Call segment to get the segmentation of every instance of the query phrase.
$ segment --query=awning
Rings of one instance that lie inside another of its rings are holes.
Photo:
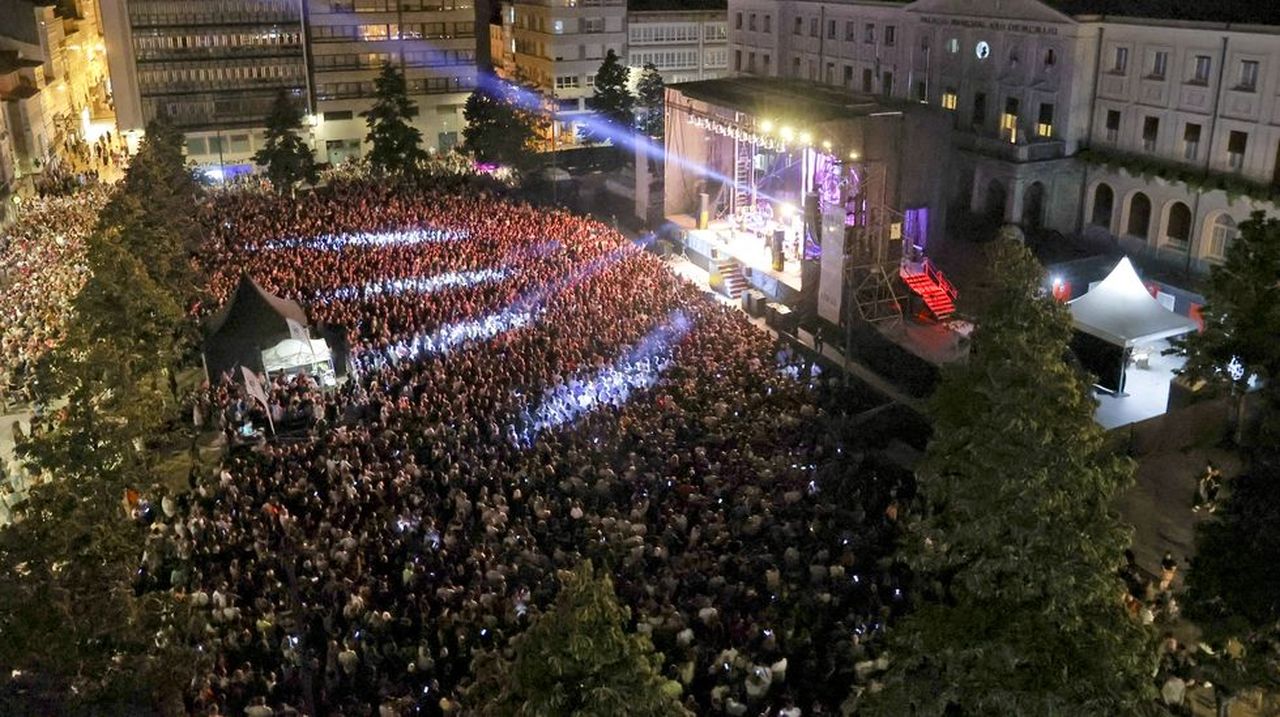
[[[323,339],[312,339],[308,342],[297,339],[286,339],[261,353],[265,371],[271,373],[288,370],[302,366],[313,366],[317,364],[329,364],[331,353],[328,345]]]
[[[1197,330],[1199,325],[1191,319],[1166,309],[1152,296],[1136,273],[1128,258],[1122,258],[1107,277],[1086,294],[1068,304],[1075,329],[1123,348],[1181,335]]]

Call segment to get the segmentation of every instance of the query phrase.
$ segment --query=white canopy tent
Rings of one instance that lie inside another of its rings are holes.
[[[323,339],[310,339],[306,341],[299,339],[289,338],[262,352],[262,359],[266,373],[270,376],[282,372],[291,373],[298,369],[306,369],[309,374],[323,378],[333,376],[332,355],[328,345]]]
[[[1136,346],[1189,333],[1199,328],[1195,321],[1165,308],[1149,293],[1127,257],[1122,259],[1105,279],[1087,293],[1069,303],[1075,329],[1126,350]]]

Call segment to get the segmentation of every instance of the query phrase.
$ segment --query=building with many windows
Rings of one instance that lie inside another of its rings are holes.
[[[547,98],[549,106],[555,107],[556,142],[572,142],[582,121],[591,111],[587,103],[594,93],[593,79],[609,49],[631,68],[633,82],[646,62],[656,65],[667,83],[716,78],[728,74],[728,34],[724,10],[681,9],[681,3],[657,3],[670,9],[628,10],[626,0],[519,0],[503,3],[500,15],[501,25],[491,29],[494,64],[502,75],[533,85]]]
[[[186,133],[189,157],[218,174],[251,170],[249,159],[262,143],[262,126],[277,93],[285,91],[307,110],[308,139],[314,143],[318,162],[338,162],[361,155],[367,130],[360,114],[371,105],[375,78],[384,63],[394,63],[405,75],[411,99],[419,106],[415,121],[429,150],[447,149],[457,142],[463,123],[461,108],[477,79],[477,3],[473,0],[101,0],[120,127],[126,130],[139,129],[163,111]]]
[[[1111,237],[1131,252],[1153,256],[1170,264],[1201,268],[1219,258],[1236,225],[1256,209],[1277,212],[1271,197],[1280,183],[1280,27],[1090,15],[1088,0],[1073,2],[1070,15],[1037,0],[920,0],[906,5],[850,0],[731,0],[729,7],[730,66],[738,74],[802,78],[865,93],[924,102],[951,114],[953,152],[950,209],[1030,228]]]

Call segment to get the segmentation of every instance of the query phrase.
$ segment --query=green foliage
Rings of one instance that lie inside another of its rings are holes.
[[[516,89],[500,81],[495,81],[499,88],[487,86],[476,89],[468,98],[464,107],[464,116],[468,123],[463,132],[466,146],[480,161],[497,163],[520,168],[529,167],[533,158],[532,144],[536,136],[538,124],[537,116],[520,105],[515,96]]]
[[[301,138],[299,134],[302,128],[303,112],[282,89],[277,95],[270,114],[266,120],[265,145],[254,154],[253,159],[255,163],[266,168],[266,173],[274,188],[278,191],[290,190],[299,180],[314,184],[318,177],[312,151]]]
[[[1130,714],[1147,696],[1154,659],[1148,632],[1125,615],[1120,598],[1124,590],[1116,572],[1129,537],[1112,510],[1115,497],[1132,480],[1132,464],[1105,451],[1103,431],[1093,422],[1094,404],[1086,378],[1064,361],[1072,328],[1067,310],[1040,292],[1043,272],[1025,246],[1003,242],[994,249],[995,297],[975,334],[969,363],[948,368],[931,405],[936,428],[918,477],[925,504],[923,516],[910,522],[901,552],[912,569],[930,586],[928,598],[890,634],[893,659],[884,690],[872,699],[871,715],[1081,715]]]
[[[491,717],[549,715],[585,717],[652,717],[689,714],[680,706],[680,685],[659,675],[662,660],[647,636],[625,632],[630,612],[617,603],[611,578],[604,570],[597,574],[588,560],[571,572],[561,572],[561,590],[551,610],[537,618],[527,631],[513,640],[513,655],[510,659],[491,652],[478,658],[473,670],[478,680],[468,695],[478,714]]]
[[[92,275],[76,299],[65,341],[41,368],[41,383],[51,395],[68,399],[45,433],[19,446],[19,454],[46,479],[16,513],[21,520],[0,531],[0,664],[4,695],[21,685],[41,713],[149,713],[158,704],[172,705],[189,675],[193,657],[177,647],[157,647],[176,625],[167,597],[136,597],[133,584],[144,542],[143,530],[123,509],[126,490],[150,485],[150,447],[178,406],[168,381],[187,355],[192,330],[183,309],[198,294],[191,258],[200,234],[194,211],[201,190],[184,164],[180,135],[161,122],[154,123],[88,242],[87,259]],[[1,701],[0,714],[15,712]]]
[[[1280,187],[1251,181],[1241,177],[1217,172],[1207,172],[1199,168],[1161,159],[1148,155],[1139,155],[1098,148],[1088,148],[1077,153],[1076,157],[1087,163],[1106,167],[1113,170],[1122,170],[1135,177],[1140,177],[1149,181],[1157,178],[1172,183],[1180,183],[1197,192],[1224,191],[1230,204],[1242,196],[1258,202],[1280,202]]]
[[[392,173],[413,173],[428,157],[422,146],[421,132],[411,124],[410,119],[417,111],[417,106],[408,97],[405,78],[392,64],[386,63],[375,81],[375,99],[372,107],[360,115],[365,118],[368,131],[366,140],[373,146],[367,158],[375,170]]]
[[[1187,580],[1192,611],[1198,617],[1223,618],[1242,617],[1250,626],[1261,627],[1280,623],[1280,572],[1276,569],[1280,554],[1280,454],[1272,447],[1256,456],[1248,473],[1231,479],[1229,492],[1218,514],[1197,527],[1197,548]]]
[[[599,120],[605,121],[613,132],[626,132],[634,125],[633,108],[636,101],[629,88],[629,70],[613,50],[609,50],[595,76],[594,83],[594,94],[590,105]],[[590,141],[604,142],[610,139],[607,133],[597,131],[587,133]]]
[[[665,85],[662,76],[654,64],[646,63],[637,85],[637,105],[639,109],[637,120],[637,128],[645,135],[654,138],[661,138],[664,133]]]

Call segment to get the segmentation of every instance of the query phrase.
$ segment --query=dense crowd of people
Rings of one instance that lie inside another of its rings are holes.
[[[392,189],[341,182],[297,201],[253,191],[218,194],[208,211],[211,312],[247,272],[269,290],[302,301],[313,321],[344,328],[351,346],[351,376],[329,391],[308,376],[276,377],[268,384],[271,411],[302,418],[310,428],[305,440],[279,440],[232,451],[218,475],[194,478],[192,493],[151,498],[149,539],[138,590],[171,589],[184,605],[196,645],[212,664],[192,681],[188,708],[197,714],[457,714],[466,712],[472,659],[482,650],[501,649],[555,599],[555,572],[588,557],[611,570],[621,599],[664,657],[664,673],[682,684],[687,705],[697,714],[833,714],[884,665],[877,636],[905,599],[899,577],[882,560],[892,543],[898,504],[913,488],[904,473],[863,463],[860,446],[833,430],[827,416],[867,405],[866,395],[798,368],[788,350],[598,222],[474,192]],[[238,382],[220,380],[196,409],[229,434],[265,417]],[[475,282],[431,280],[443,276],[483,277]]]
[[[18,220],[0,229],[0,390],[6,404],[33,399],[31,382],[35,363],[60,341],[74,299],[87,279],[86,241],[106,200],[107,190],[89,182],[70,194],[58,194],[24,201]]]

